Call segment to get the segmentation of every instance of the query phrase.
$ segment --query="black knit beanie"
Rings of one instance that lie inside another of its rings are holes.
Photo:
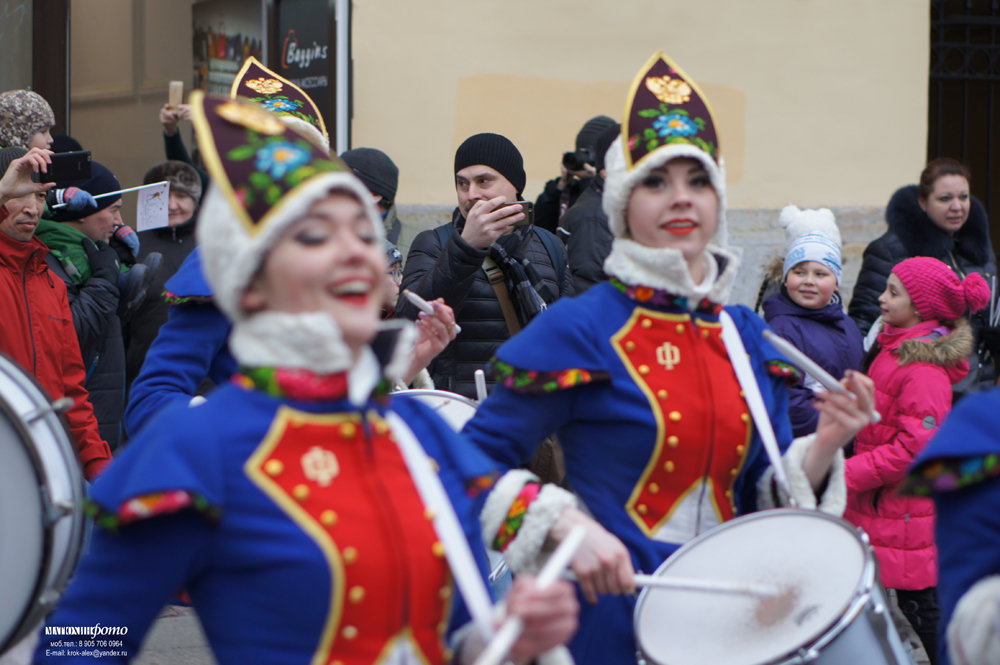
[[[5,174],[11,163],[15,160],[23,156],[29,152],[25,149],[20,147],[9,147],[0,149],[0,177]]]
[[[91,161],[91,177],[86,179],[80,179],[72,181],[58,182],[56,188],[75,187],[84,190],[96,198],[97,207],[96,209],[91,208],[78,212],[72,212],[67,208],[60,208],[52,211],[53,220],[63,222],[74,221],[93,214],[110,206],[122,198],[121,196],[108,196],[101,198],[97,198],[98,195],[120,190],[121,186],[115,175],[105,166],[96,161]]]
[[[521,154],[511,141],[505,137],[495,133],[480,133],[470,137],[461,144],[455,154],[454,172],[456,173],[466,167],[480,164],[493,168],[506,178],[514,187],[518,195],[522,193],[526,183],[526,177],[523,165],[523,159]]]
[[[608,127],[618,125],[613,119],[607,116],[602,115],[589,119],[583,126],[578,133],[576,139],[576,150],[591,150],[596,157],[597,151],[596,147],[598,138]]]
[[[386,201],[392,203],[395,199],[398,185],[399,169],[387,154],[377,149],[362,147],[344,152],[340,157],[350,166],[354,173],[372,193],[382,196]]]
[[[610,146],[618,136],[620,134],[621,128],[618,123],[614,122],[603,130],[597,138],[594,145],[595,168],[598,172],[604,168],[605,164],[605,156]]]

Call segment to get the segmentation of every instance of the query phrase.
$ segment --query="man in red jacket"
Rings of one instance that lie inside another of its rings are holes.
[[[34,234],[45,205],[45,192],[53,185],[32,182],[31,173],[48,169],[50,151],[41,149],[6,148],[0,151],[0,264],[0,310],[3,320],[0,330],[0,349],[34,377],[53,399],[70,397],[74,405],[65,414],[70,425],[85,477],[93,479],[111,459],[109,447],[99,434],[96,419],[84,385],[85,373],[64,283],[50,274],[45,258],[50,251]]]

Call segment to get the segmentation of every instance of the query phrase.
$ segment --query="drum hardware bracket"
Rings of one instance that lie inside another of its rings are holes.
[[[51,412],[64,413],[74,406],[75,403],[73,399],[68,397],[62,397],[50,403],[49,408],[40,408],[24,415],[23,417],[26,422],[30,424],[45,417]]]
[[[72,503],[65,501],[52,501],[47,495],[43,494],[43,512],[49,525],[54,524],[63,518],[73,513],[75,507]]]
[[[800,649],[798,653],[801,663],[810,663],[816,661],[820,657],[821,652],[814,648],[809,648],[807,649]]]

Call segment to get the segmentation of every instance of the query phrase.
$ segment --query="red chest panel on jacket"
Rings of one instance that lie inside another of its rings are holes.
[[[448,661],[442,638],[447,627],[453,589],[443,550],[432,524],[386,421],[375,412],[317,415],[282,408],[269,433],[245,466],[248,476],[317,542],[330,566],[332,584],[330,610],[315,662],[361,665],[377,662],[399,640],[408,640],[430,664]]]
[[[627,512],[647,536],[652,536],[671,516],[684,499],[704,485],[710,490],[708,495],[720,521],[731,519],[735,514],[733,486],[746,457],[751,431],[750,417],[738,382],[721,338],[721,325],[717,322],[694,320],[687,314],[672,314],[637,308],[627,323],[611,340],[619,356],[648,400],[657,425],[657,432],[654,450],[626,505]]]

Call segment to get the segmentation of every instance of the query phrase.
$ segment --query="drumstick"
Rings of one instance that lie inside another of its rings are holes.
[[[779,588],[771,585],[745,582],[734,582],[708,579],[669,577],[661,577],[653,575],[635,574],[634,579],[637,586],[644,586],[699,591],[742,594],[771,597],[777,597],[782,593]]]
[[[550,557],[536,578],[535,583],[537,589],[544,590],[557,580],[569,564],[582,542],[585,535],[584,526],[575,526]],[[505,660],[510,649],[524,629],[524,623],[519,617],[511,616],[505,620],[491,642],[475,661],[474,665],[499,665]]]
[[[474,371],[474,377],[477,399],[480,403],[484,401],[488,395],[484,371],[481,368]]]
[[[834,377],[788,341],[769,330],[764,330],[763,335],[776,349],[788,357],[793,363],[797,365],[807,374],[819,382],[823,387],[832,392],[849,395],[856,400],[856,396],[841,385]],[[873,422],[878,424],[881,420],[881,416],[877,410],[873,410],[871,417]]]
[[[409,302],[428,315],[433,315],[436,313],[432,305],[420,296],[408,289],[404,289],[402,292]],[[454,326],[455,335],[461,333],[461,327],[456,323]]]

